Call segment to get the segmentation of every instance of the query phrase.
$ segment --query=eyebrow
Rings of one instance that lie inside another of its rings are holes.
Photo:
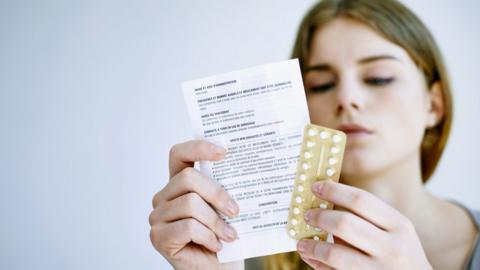
[[[364,58],[358,61],[358,63],[363,64],[375,61],[382,60],[391,60],[400,61],[399,59],[391,55],[380,55],[376,56],[373,56]]]
[[[376,61],[383,60],[391,60],[400,61],[399,59],[393,56],[389,55],[375,55],[377,56],[372,56],[361,59],[357,62],[360,64],[364,64]],[[331,65],[327,64],[318,64],[316,65],[309,66],[304,69],[304,73],[311,71],[329,71],[333,69]]]

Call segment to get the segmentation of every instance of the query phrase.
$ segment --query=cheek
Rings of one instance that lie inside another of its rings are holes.
[[[421,89],[414,89],[406,87],[395,90],[382,96],[378,103],[383,105],[375,107],[373,105],[372,108],[378,108],[372,114],[378,116],[378,123],[376,123],[381,130],[389,144],[387,145],[393,145],[416,149],[419,145],[424,133],[427,113],[425,98],[422,94]]]
[[[307,97],[307,102],[311,123],[332,128],[334,127],[333,118],[333,113],[334,109],[331,105],[335,103],[329,99],[328,95],[311,95]]]
[[[415,92],[412,90],[396,89],[396,91],[387,92],[370,96],[365,109],[365,113],[359,116],[370,123],[375,131],[374,137],[364,145],[354,146],[349,148],[345,155],[343,170],[346,176],[353,176],[359,174],[379,172],[383,170],[408,159],[415,158],[419,155],[419,149],[423,136],[425,128],[426,110],[425,99],[420,92]]]
[[[363,160],[370,164],[364,164],[366,170],[380,170],[390,165],[415,156],[419,154],[419,148],[424,135],[425,125],[426,109],[423,101],[423,97],[418,93],[401,89],[400,88],[398,92],[386,93],[385,95],[379,96],[374,100],[374,104],[369,104],[368,114],[376,131],[375,138],[369,146],[367,151],[352,152],[352,157],[356,155],[363,155]],[[359,156],[352,159],[358,161]]]

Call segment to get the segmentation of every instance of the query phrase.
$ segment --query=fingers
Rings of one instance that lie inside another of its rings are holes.
[[[209,160],[213,161],[220,160],[224,157],[226,153],[226,149],[220,146],[218,146],[204,140],[192,140],[186,142],[174,145],[171,149],[169,159],[170,177],[175,175],[187,167],[193,167],[193,162],[201,160]]]
[[[178,197],[191,192],[196,193],[205,201],[229,217],[233,217],[238,214],[239,208],[235,201],[230,196],[218,183],[210,179],[196,170],[190,167],[184,169],[179,173],[175,175],[162,191],[155,195],[153,202],[154,208],[161,202],[172,200]]]
[[[325,230],[342,239],[351,245],[369,254],[371,254],[386,242],[387,233],[370,223],[351,213],[343,211],[333,210],[313,209],[306,212],[304,218],[309,225]]]
[[[404,218],[397,210],[393,208],[383,201],[369,193],[360,189],[346,185],[330,181],[319,181],[312,185],[312,190],[315,195],[321,198],[348,209],[379,227],[386,230],[394,230]]]
[[[184,219],[170,223],[164,223],[158,226],[153,226],[150,235],[152,243],[155,248],[169,257],[174,257],[187,243],[192,242],[205,247],[213,252],[218,252],[222,247],[222,245],[212,231],[196,220],[192,218]]]
[[[299,241],[297,247],[299,252],[302,257],[312,260],[319,261],[324,264],[335,269],[361,269],[368,264],[368,257],[360,252],[351,248],[335,244],[328,243],[323,241],[309,240],[306,239]]]
[[[334,269],[330,267],[319,261],[317,261],[313,259],[305,257],[300,256],[302,260],[306,263],[311,267],[316,270],[334,270]]]
[[[230,242],[236,239],[237,237],[236,231],[222,219],[218,215],[197,193],[188,193],[170,201],[169,201],[154,211],[160,212],[156,215],[161,216],[162,222],[171,222],[182,219],[193,218],[200,222],[215,233],[217,237],[218,237],[225,241]]]

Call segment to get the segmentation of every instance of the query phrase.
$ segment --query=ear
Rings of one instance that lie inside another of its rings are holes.
[[[444,99],[442,86],[441,82],[437,81],[432,84],[432,85],[428,93],[429,97],[429,108],[427,121],[426,126],[428,128],[433,128],[443,119],[445,111],[445,103]]]

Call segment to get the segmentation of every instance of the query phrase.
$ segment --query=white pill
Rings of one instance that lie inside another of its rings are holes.
[[[310,167],[311,166],[307,163],[303,163],[302,166],[302,167],[304,170],[308,170]]]
[[[295,199],[296,203],[301,203],[302,202],[302,198],[299,196],[298,195]]]
[[[312,129],[309,130],[308,133],[309,136],[315,136],[317,134],[317,130],[312,128]]]
[[[324,139],[328,138],[329,134],[327,131],[324,131],[320,132],[320,138],[323,139]]]
[[[327,168],[326,173],[327,176],[333,176],[335,172],[332,168]]]
[[[332,136],[332,139],[334,143],[339,143],[341,140],[341,136],[340,136],[337,134],[336,134]]]
[[[296,231],[292,229],[289,231],[289,233],[291,236],[295,236],[296,235]]]
[[[291,219],[291,224],[293,225],[297,225],[298,223],[299,222],[295,219]]]
[[[309,152],[305,152],[304,155],[305,159],[308,159],[312,157],[312,154]]]
[[[306,227],[307,231],[308,230],[310,229],[310,225],[307,224]]]
[[[331,146],[330,151],[332,154],[337,154],[339,151],[340,150],[336,147],[332,147]]]
[[[331,156],[328,160],[328,164],[331,165],[335,165],[336,164],[338,160],[336,158],[332,157]]]
[[[298,208],[294,208],[293,211],[293,213],[297,215],[300,214],[300,209]]]
[[[323,202],[319,204],[319,207],[322,209],[326,209],[328,205],[326,204],[328,203]]]
[[[300,184],[297,188],[297,189],[299,192],[303,192],[304,191],[304,187],[301,185]]]
[[[316,227],[316,228],[313,229],[318,232],[322,231],[322,229]]]
[[[318,241],[319,241],[319,237],[317,236],[315,236],[314,235],[313,240]]]
[[[307,178],[305,174],[300,174],[299,178],[301,181],[305,181]]]
[[[315,144],[315,142],[311,141],[307,141],[306,144],[307,147],[310,148],[314,146]]]

